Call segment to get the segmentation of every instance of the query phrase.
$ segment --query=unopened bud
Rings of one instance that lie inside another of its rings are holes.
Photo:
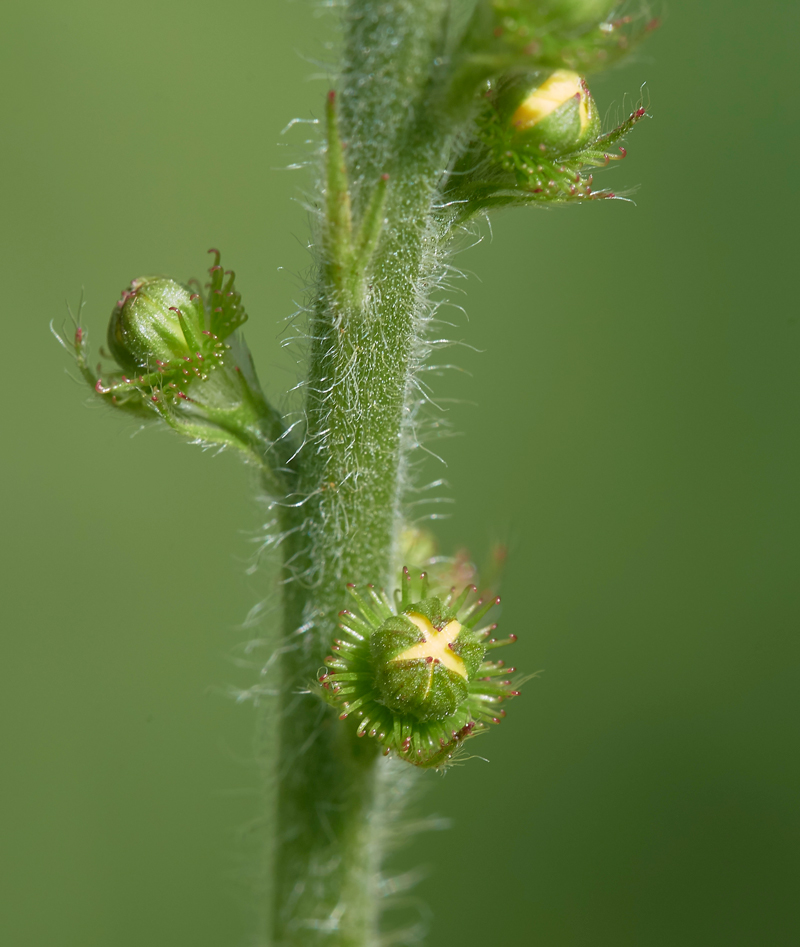
[[[578,151],[599,134],[601,124],[595,103],[582,77],[568,70],[555,70],[543,81],[531,82],[530,77],[518,77],[505,84],[498,93],[496,104],[500,119],[507,129],[508,146],[557,155]]]
[[[205,317],[202,300],[188,288],[173,280],[162,277],[144,277],[133,281],[113,309],[108,329],[108,343],[111,353],[121,368],[134,374],[144,371],[156,371],[176,367],[183,361],[194,358],[203,347],[203,332],[205,328]]]

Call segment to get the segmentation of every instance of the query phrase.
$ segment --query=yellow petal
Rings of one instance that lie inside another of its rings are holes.
[[[460,623],[456,621],[451,621],[440,631],[435,628],[428,618],[417,613],[409,613],[406,617],[421,630],[425,637],[425,641],[415,644],[399,655],[394,660],[403,661],[421,658],[432,658],[439,661],[447,668],[465,678],[468,676],[466,667],[462,659],[449,648],[450,644],[456,640],[461,629]]]

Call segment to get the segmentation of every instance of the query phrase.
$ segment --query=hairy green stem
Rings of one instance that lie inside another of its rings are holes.
[[[311,320],[306,442],[297,459],[298,485],[294,505],[284,508],[285,649],[282,655],[281,744],[278,778],[273,927],[274,947],[323,944],[339,947],[369,947],[378,943],[379,873],[386,801],[380,774],[387,765],[370,741],[362,741],[308,690],[329,650],[348,582],[392,586],[395,568],[411,380],[419,327],[438,248],[431,213],[449,130],[428,125],[424,135],[415,129],[442,31],[446,4],[440,0],[412,0],[379,4],[353,0],[346,16],[345,66],[341,96],[346,177],[337,157],[327,176],[328,189],[349,178],[353,226],[367,231],[356,268],[357,292],[347,291],[340,259],[351,207],[328,192],[326,224],[336,238],[323,245],[319,282]],[[384,223],[378,235],[374,223],[376,205],[384,210]],[[335,135],[329,135],[329,149],[337,146]]]

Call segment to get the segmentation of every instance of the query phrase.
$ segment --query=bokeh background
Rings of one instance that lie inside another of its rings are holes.
[[[444,551],[509,543],[503,624],[520,635],[513,663],[542,673],[479,752],[486,756],[429,783],[421,808],[453,819],[453,829],[417,838],[396,863],[431,870],[417,893],[434,908],[431,945],[534,944],[546,947],[788,947],[800,942],[798,911],[798,564],[800,453],[796,65],[799,7],[779,0],[670,0],[664,25],[632,63],[592,84],[601,109],[625,114],[643,82],[654,119],[635,129],[628,159],[603,179],[615,189],[640,184],[635,201],[497,216],[491,238],[457,258],[473,275],[456,335],[483,352],[460,349],[455,360],[470,373],[436,381],[458,438],[442,444],[455,516],[436,525]],[[252,320],[246,331],[266,387],[277,399],[298,377],[292,355],[279,346],[309,265],[302,171],[275,170],[303,158],[304,128],[280,136],[288,119],[319,114],[333,22],[304,1],[32,2],[7,7],[0,39],[2,211],[2,636],[0,670],[0,940],[11,947],[233,947],[247,943],[252,926],[248,862],[258,804],[252,742],[255,712],[227,695],[255,678],[238,666],[248,610],[271,592],[269,573],[248,574],[262,519],[246,471],[230,456],[212,458],[158,430],[144,431],[92,404],[48,330],[85,291],[85,321],[97,345],[120,289],[142,272],[201,276],[212,244],[236,267]]]

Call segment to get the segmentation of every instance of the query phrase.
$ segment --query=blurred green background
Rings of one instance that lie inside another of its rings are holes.
[[[486,757],[429,783],[421,808],[453,818],[454,829],[421,837],[395,861],[431,869],[417,893],[434,908],[431,945],[540,944],[546,947],[718,947],[799,944],[798,892],[798,531],[800,313],[797,300],[797,4],[672,0],[663,26],[632,63],[592,84],[601,109],[625,114],[644,80],[654,119],[635,129],[627,161],[601,178],[611,188],[642,184],[635,201],[497,216],[492,239],[456,258],[474,274],[456,336],[484,351],[461,350],[455,359],[471,373],[436,382],[459,437],[441,447],[456,514],[436,527],[445,550],[466,545],[478,555],[496,538],[510,543],[503,623],[520,635],[513,663],[545,673],[529,684],[500,729],[474,749]],[[119,290],[140,274],[201,275],[212,244],[236,270],[252,319],[246,331],[266,387],[276,398],[296,381],[297,368],[279,342],[309,266],[302,173],[274,170],[303,158],[304,129],[280,136],[288,119],[319,114],[333,21],[302,2],[32,2],[6,8],[0,45],[2,112],[3,397],[0,940],[11,947],[233,947],[249,942],[252,824],[258,810],[251,745],[255,713],[225,695],[255,679],[232,662],[253,632],[240,627],[249,609],[271,591],[269,573],[247,574],[263,513],[252,499],[248,473],[231,457],[212,458],[158,430],[143,431],[99,407],[64,373],[71,365],[47,331],[86,290],[85,322],[98,345]],[[425,910],[414,900],[403,909],[409,921]]]

